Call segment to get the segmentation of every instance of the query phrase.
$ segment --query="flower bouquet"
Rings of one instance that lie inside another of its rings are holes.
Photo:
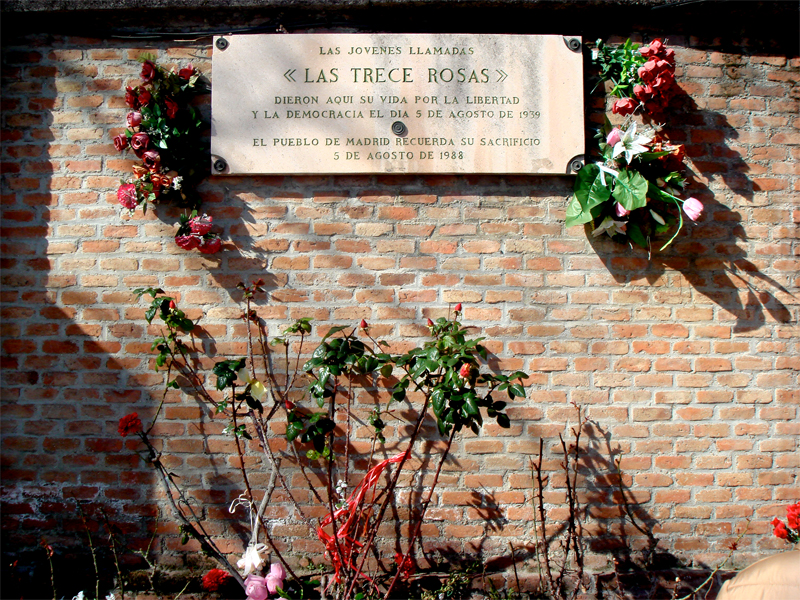
[[[133,179],[122,180],[117,192],[118,201],[125,208],[133,212],[140,205],[145,213],[150,202],[171,201],[179,206],[195,209],[190,218],[195,218],[200,202],[195,190],[197,185],[205,175],[203,168],[207,163],[208,157],[202,137],[203,123],[198,110],[190,104],[192,99],[206,90],[197,72],[191,65],[176,72],[167,70],[155,64],[151,56],[144,56],[141,73],[142,85],[126,88],[125,101],[130,110],[126,118],[126,130],[114,137],[114,146],[119,151],[131,151],[142,162],[133,166]],[[210,227],[199,235],[192,228],[191,233],[197,243],[180,244],[181,248],[219,249],[220,241],[216,234],[211,234]],[[178,232],[176,238],[189,232],[187,228]],[[187,217],[182,220],[182,227],[191,219]]]
[[[679,196],[685,183],[681,172],[684,156],[683,146],[671,144],[661,138],[652,128],[638,129],[638,125],[629,118],[619,127],[612,127],[607,123],[598,136],[602,160],[588,164],[578,172],[573,193],[567,208],[566,217],[567,227],[592,222],[592,235],[596,237],[604,233],[614,238],[625,238],[646,249],[650,249],[652,238],[673,232],[672,236],[659,249],[664,249],[673,241],[682,228],[684,212],[692,221],[696,221],[703,211],[703,203],[692,197],[683,199]]]

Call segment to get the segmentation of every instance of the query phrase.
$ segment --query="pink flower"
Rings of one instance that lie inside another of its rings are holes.
[[[131,147],[134,151],[145,150],[149,144],[149,136],[145,133],[140,132],[135,134],[131,137],[130,142]]]
[[[609,133],[606,140],[606,143],[611,146],[616,145],[620,141],[622,137],[622,133],[620,129],[615,127]]]
[[[142,70],[140,76],[142,80],[146,83],[152,82],[155,78],[157,71],[156,67],[152,61],[146,60],[142,66]]]
[[[197,236],[193,235],[180,235],[175,237],[175,241],[177,245],[181,248],[185,250],[192,250],[196,248],[200,245],[202,239]]]
[[[133,210],[138,206],[138,201],[136,189],[134,184],[122,184],[117,192],[118,201],[125,208]]]
[[[198,247],[201,253],[206,254],[213,254],[219,251],[221,247],[221,239],[218,237],[214,237],[209,239],[204,239]]]
[[[703,211],[703,205],[700,201],[693,197],[690,197],[683,202],[683,210],[692,221],[696,221],[699,217]]]
[[[619,203],[615,203],[615,212],[617,217],[624,217],[631,213],[630,212],[629,210],[628,210],[623,206]]]
[[[631,114],[635,111],[637,104],[633,99],[629,98],[623,98],[616,100],[612,106],[612,114],[618,114],[622,116],[626,116]]]
[[[138,111],[134,111],[127,114],[127,123],[129,127],[136,127],[140,125],[143,119],[141,112]]]
[[[269,591],[266,582],[266,578],[251,574],[245,579],[245,592],[247,596],[247,600],[265,600],[269,595]]]
[[[459,370],[459,374],[461,378],[467,379],[469,378],[472,370],[472,366],[468,363],[464,363],[460,368]]]
[[[270,570],[265,579],[266,587],[270,594],[276,594],[279,587],[282,589],[286,574],[286,573],[283,567],[280,563],[271,563]]]
[[[213,218],[205,214],[194,217],[189,220],[189,226],[192,232],[193,233],[199,235],[206,235],[211,231]]]
[[[642,80],[647,83],[651,81],[656,77],[657,73],[657,62],[655,59],[651,59],[638,69],[637,73]]]
[[[125,149],[128,145],[128,140],[127,136],[123,133],[115,136],[113,140],[114,146],[117,151],[121,151]]]

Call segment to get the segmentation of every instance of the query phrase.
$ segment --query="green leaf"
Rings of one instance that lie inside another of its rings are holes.
[[[644,207],[647,203],[648,182],[640,173],[622,169],[619,173],[612,194],[616,200],[626,209],[630,211]]]
[[[510,426],[510,420],[508,416],[507,415],[503,413],[499,413],[497,416],[497,422],[500,427],[505,428],[509,428]]]
[[[642,248],[647,249],[648,247],[647,239],[646,238],[638,225],[633,223],[629,223],[626,232],[628,238]]]
[[[479,414],[479,409],[477,405],[476,399],[474,396],[470,396],[465,399],[464,408],[467,415],[474,416]]]

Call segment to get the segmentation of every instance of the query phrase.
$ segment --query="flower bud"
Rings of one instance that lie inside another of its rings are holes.
[[[429,318],[427,320],[427,325],[428,327],[432,327],[434,326],[434,322]]]
[[[367,329],[369,326],[367,322],[363,319],[360,321],[360,325],[359,325],[361,329]]]
[[[462,304],[460,302],[454,307],[454,311],[459,314],[462,310]]]
[[[176,307],[176,303],[173,301],[175,300],[170,300],[169,303],[169,309],[173,309],[173,311]]]
[[[469,378],[472,368],[472,367],[469,363],[465,363],[460,367],[459,371],[459,375],[463,378],[465,379]]]

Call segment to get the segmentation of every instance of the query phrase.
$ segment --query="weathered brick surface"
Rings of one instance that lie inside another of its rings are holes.
[[[205,316],[196,343],[214,358],[246,354],[235,284],[259,277],[266,279],[270,296],[255,306],[274,334],[289,318],[314,317],[316,333],[364,318],[399,350],[417,344],[426,318],[441,316],[453,302],[464,302],[466,323],[491,339],[500,364],[533,374],[527,399],[511,404],[512,434],[488,425],[480,437],[459,437],[431,511],[424,546],[468,550],[480,536],[502,536],[496,552],[532,543],[530,460],[545,437],[546,467],[551,474],[550,511],[563,518],[563,481],[558,472],[558,434],[575,421],[571,402],[587,408],[590,421],[580,490],[590,507],[588,522],[620,531],[620,496],[613,459],[620,456],[626,497],[654,528],[662,549],[689,560],[700,550],[708,563],[720,559],[748,519],[753,519],[734,560],[742,563],[782,545],[769,535],[768,523],[784,504],[800,499],[798,441],[798,234],[798,62],[674,36],[683,95],[674,102],[669,133],[686,144],[694,173],[689,189],[707,209],[663,254],[629,249],[562,224],[572,180],[567,177],[211,177],[201,188],[225,241],[225,251],[209,258],[177,249],[170,238],[178,212],[163,206],[145,216],[124,214],[115,203],[115,187],[127,168],[109,142],[124,120],[121,90],[139,80],[135,57],[147,50],[168,66],[193,63],[213,81],[209,45],[161,42],[144,47],[117,40],[32,36],[3,51],[2,180],[2,429],[3,537],[21,549],[35,547],[42,534],[64,546],[81,544],[75,510],[52,510],[53,503],[88,502],[141,538],[140,516],[150,516],[164,498],[148,468],[135,457],[136,442],[117,436],[117,419],[133,410],[151,416],[161,395],[160,377],[153,376],[149,329],[130,289],[158,285],[179,298],[192,317]],[[207,506],[210,530],[234,553],[242,549],[224,508],[239,492],[238,467],[222,425],[186,395],[171,393],[156,433],[189,494]],[[307,531],[289,526],[288,510],[276,503],[272,532],[281,547],[320,553]],[[159,544],[165,553],[185,551],[173,526],[161,520]],[[365,396],[356,407],[367,414],[373,400]],[[598,569],[608,556],[598,549]]]

